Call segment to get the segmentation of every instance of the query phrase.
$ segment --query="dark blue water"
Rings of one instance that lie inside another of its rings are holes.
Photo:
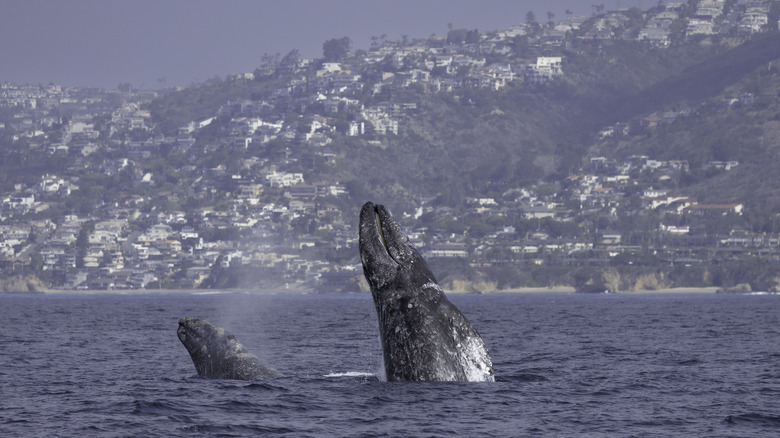
[[[0,436],[248,436],[252,435],[313,436],[706,436],[763,437],[780,435],[780,296],[668,295],[510,295],[450,296],[481,333],[492,354],[497,378],[496,383],[388,383],[380,381],[381,357],[374,307],[368,295],[181,295],[112,295],[28,296],[0,295]],[[239,341],[287,377],[266,381],[216,381],[197,377],[192,362],[175,334],[181,316],[201,317],[234,333]]]

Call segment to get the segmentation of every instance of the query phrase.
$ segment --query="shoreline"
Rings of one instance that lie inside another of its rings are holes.
[[[668,288],[651,290],[625,291],[607,293],[610,295],[628,295],[651,294],[714,294],[721,288],[717,287],[677,287],[675,288]],[[484,292],[484,294],[587,294],[576,292],[575,287],[565,286],[551,288],[545,287],[530,287],[507,289],[497,290]],[[446,292],[451,295],[454,292]],[[593,295],[601,295],[599,292]]]
[[[169,295],[174,294],[197,295],[240,294],[256,294],[261,295],[288,294],[303,294],[318,293],[307,289],[292,288],[288,289],[273,289],[269,290],[259,289],[256,290],[252,289],[126,289],[94,290],[95,289],[84,290],[52,289],[30,294],[57,295],[97,295],[101,294],[114,295]],[[28,294],[25,292],[20,292],[20,294]]]
[[[78,290],[52,289],[36,292],[3,292],[7,294],[40,295],[136,295],[152,294],[167,295],[173,294],[196,295],[239,294],[265,294],[269,295],[282,294],[313,294],[348,293],[369,294],[369,292],[353,291],[331,292],[319,292],[311,289],[292,287],[294,288],[268,289],[124,289],[102,290]],[[444,291],[448,295],[465,295],[472,294],[476,295],[521,294],[578,294],[573,287],[530,287],[496,290],[482,292]],[[715,287],[678,287],[652,290],[626,291],[616,292],[609,295],[644,295],[657,294],[661,295],[678,294],[715,294],[721,288]]]

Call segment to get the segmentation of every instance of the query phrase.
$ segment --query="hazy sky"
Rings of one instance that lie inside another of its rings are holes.
[[[185,85],[218,76],[254,71],[264,53],[283,55],[296,48],[305,57],[322,57],[322,42],[332,38],[350,37],[355,49],[369,49],[372,37],[386,34],[388,40],[399,40],[404,33],[411,39],[437,34],[446,35],[449,22],[456,28],[478,29],[484,31],[500,29],[524,22],[528,11],[533,11],[538,21],[547,21],[547,11],[554,12],[556,21],[564,17],[567,7],[577,15],[590,15],[594,0],[200,0],[3,0],[0,10],[0,82],[39,83],[113,88],[122,82],[130,82],[134,87],[159,88],[164,77],[166,85]],[[648,8],[653,0],[601,0],[607,9],[636,6]]]

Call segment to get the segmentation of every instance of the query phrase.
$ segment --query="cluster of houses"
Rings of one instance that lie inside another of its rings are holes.
[[[572,198],[580,202],[585,207],[616,208],[626,201],[626,188],[637,183],[637,177],[650,175],[653,184],[659,187],[668,186],[670,181],[678,179],[681,172],[687,172],[691,169],[687,160],[655,160],[643,155],[633,155],[621,163],[602,157],[590,157],[590,170],[594,172],[569,176],[567,181],[572,184],[571,189]],[[649,210],[662,210],[678,214],[698,214],[704,212],[741,215],[744,208],[742,204],[699,204],[696,199],[687,196],[671,195],[672,190],[651,187],[642,191],[642,207]],[[740,164],[736,161],[711,161],[703,165],[704,169],[732,170]]]
[[[743,2],[744,11],[726,11],[724,8],[727,2],[723,0],[704,0],[698,3],[694,16],[687,24],[686,31],[687,35],[708,35],[726,33],[736,28],[740,33],[751,34],[760,32],[770,22],[768,17],[772,1],[752,0]]]
[[[581,172],[567,178],[561,190],[553,195],[539,196],[534,189],[523,189],[504,194],[499,198],[478,198],[469,200],[467,210],[459,212],[459,216],[503,217],[508,224],[519,218],[539,225],[534,229],[520,233],[511,225],[498,225],[490,232],[475,241],[468,233],[454,234],[432,233],[425,227],[411,229],[409,236],[427,258],[467,258],[474,267],[532,264],[565,264],[593,262],[594,257],[602,261],[625,252],[638,252],[640,248],[625,241],[622,233],[611,229],[589,230],[588,220],[582,220],[590,212],[599,215],[608,214],[607,222],[616,222],[621,211],[626,211],[639,180],[646,186],[648,175],[657,187],[668,186],[671,179],[691,169],[686,160],[660,161],[644,156],[631,156],[622,163],[603,157],[593,157]],[[716,246],[737,248],[778,248],[778,238],[750,232],[738,226],[723,235],[706,236],[702,224],[715,217],[740,217],[744,210],[743,204],[704,204],[691,197],[675,195],[668,189],[656,189],[651,186],[640,192],[640,208],[661,220],[657,229],[634,230],[655,236],[661,244],[669,243],[673,253],[680,253],[682,248],[689,253]],[[578,223],[577,232],[553,236],[546,227],[551,223]],[[431,212],[444,217],[453,212],[449,209],[422,206],[414,217]],[[726,171],[739,166],[738,162],[711,162],[704,165]]]
[[[95,115],[111,114],[110,134],[137,129],[145,131],[149,130],[148,122],[149,112],[140,108],[139,102],[155,97],[157,93],[152,91],[138,92],[130,99],[118,90],[72,87],[65,87],[53,84],[43,85],[21,85],[5,82],[0,85],[0,108],[5,108],[13,111],[13,118],[7,122],[0,122],[0,130],[10,131],[13,143],[24,139],[32,150],[42,149],[50,155],[65,158],[72,156],[86,157],[100,148],[100,133],[94,122]],[[49,135],[53,130],[57,132],[56,138]]]
[[[136,289],[160,286],[190,288],[200,286],[215,270],[236,266],[250,266],[280,287],[305,284],[316,287],[335,287],[360,273],[358,263],[335,266],[308,253],[311,248],[356,249],[357,233],[351,220],[343,217],[334,200],[348,195],[346,188],[335,184],[308,185],[301,174],[270,170],[263,181],[240,181],[240,177],[231,178],[230,207],[223,210],[207,207],[192,211],[145,211],[144,205],[152,200],[137,196],[128,197],[102,209],[99,217],[70,215],[22,224],[11,221],[0,227],[0,263],[3,269],[11,269],[36,257],[41,270],[60,275],[63,289]],[[651,171],[660,187],[671,175],[689,169],[686,161],[658,161],[645,156],[634,156],[621,164],[603,157],[592,157],[589,170],[569,178],[567,191],[542,197],[532,189],[521,189],[500,199],[486,198],[469,199],[467,208],[457,214],[487,217],[495,216],[539,222],[540,229],[520,235],[512,225],[496,225],[491,232],[475,240],[466,233],[434,233],[423,227],[408,226],[410,239],[418,245],[426,258],[468,258],[474,266],[483,267],[507,263],[551,263],[550,257],[564,258],[593,253],[594,248],[610,249],[615,255],[621,251],[621,233],[606,231],[596,237],[586,233],[552,237],[540,224],[552,221],[564,223],[575,221],[578,212],[566,207],[573,200],[578,201],[582,211],[614,211],[627,202],[626,192],[640,173]],[[642,193],[642,207],[650,211],[664,210],[681,215],[742,214],[742,205],[704,205],[691,198],[671,196],[669,190],[649,188]],[[454,212],[446,208],[423,206],[403,219],[410,224],[427,212],[445,216]],[[280,240],[286,229],[297,221],[317,218],[315,230],[310,228]],[[268,201],[261,193],[272,187],[282,190],[289,201],[283,204]],[[692,233],[689,226],[662,225],[661,233],[671,236],[680,236]],[[755,236],[720,236],[723,244],[736,245]],[[739,166],[736,162],[714,162],[707,165],[725,170]],[[29,200],[31,210],[47,203],[36,202],[34,193]],[[65,199],[68,193],[60,191],[47,197]],[[213,236],[232,229],[237,235]],[[43,181],[30,191],[40,192],[45,185]],[[59,178],[47,176],[43,180],[51,181]]]
[[[667,2],[648,19],[646,23],[636,35],[632,34],[620,35],[620,31],[628,21],[628,17],[624,10],[609,11],[598,19],[592,28],[581,37],[597,39],[612,39],[617,37],[626,38],[634,38],[639,41],[644,41],[654,46],[664,48],[669,47],[675,35],[689,37],[699,35],[750,35],[765,31],[771,25],[773,31],[777,29],[778,23],[769,23],[772,0],[748,0],[737,3],[724,0],[703,0],[696,2],[696,9],[691,13],[687,12],[689,2]],[[680,24],[676,30],[675,24]]]
[[[346,189],[336,185],[306,186],[299,173],[269,172],[265,184],[245,184],[237,186],[230,199],[231,209],[219,211],[209,207],[193,211],[140,212],[149,200],[139,196],[128,197],[97,211],[101,217],[72,215],[0,225],[0,268],[12,271],[24,264],[34,264],[41,270],[57,276],[61,287],[68,289],[140,289],[163,284],[169,287],[191,288],[199,286],[214,270],[235,265],[250,265],[267,274],[274,285],[315,281],[323,272],[327,274],[334,270],[325,261],[307,258],[300,253],[307,248],[322,244],[338,249],[356,244],[356,234],[342,219],[339,210],[332,204],[317,199],[332,199],[346,194]],[[277,239],[284,234],[285,225],[304,217],[317,217],[327,224],[318,229],[291,236],[282,244]],[[290,199],[286,204],[260,202],[259,191],[273,185],[283,186]],[[30,195],[28,213],[47,203],[35,201],[35,195]],[[62,201],[69,195],[62,192],[48,197]],[[356,267],[348,266],[337,269],[348,272]],[[219,236],[229,231],[236,233]]]
[[[512,82],[534,84],[543,83],[564,75],[565,59],[561,56],[541,56],[542,52],[556,51],[564,47],[567,35],[573,31],[581,39],[632,38],[661,47],[670,46],[673,23],[682,23],[685,35],[728,33],[736,29],[745,35],[765,31],[769,22],[771,0],[748,0],[735,6],[724,0],[704,0],[697,3],[694,14],[684,13],[689,4],[682,2],[670,2],[653,9],[653,14],[647,14],[645,26],[636,34],[617,32],[630,22],[631,10],[614,10],[592,17],[569,17],[557,24],[540,27],[534,23],[525,23],[495,32],[474,32],[475,37],[452,41],[435,35],[410,42],[386,42],[372,46],[368,51],[355,51],[347,62],[325,62],[312,74],[313,60],[301,59],[275,68],[290,74],[291,78],[286,87],[276,91],[269,100],[250,102],[235,102],[221,113],[238,114],[235,124],[235,141],[245,145],[258,141],[262,143],[278,138],[293,139],[316,146],[326,146],[336,129],[331,122],[333,117],[345,112],[353,115],[349,124],[340,128],[343,135],[358,136],[368,134],[398,134],[399,122],[393,115],[416,110],[416,103],[375,105],[367,108],[356,96],[368,92],[373,95],[397,88],[420,87],[425,93],[450,92],[465,88],[485,88],[497,90]],[[322,113],[302,130],[297,124],[284,126],[279,119],[267,118],[278,113],[279,109],[292,107],[304,112],[316,107]],[[534,62],[517,61],[516,45],[518,37],[526,37]],[[682,114],[651,115],[644,123],[667,122]],[[381,77],[368,79],[364,73],[372,69],[381,71]],[[234,75],[230,80],[252,80],[255,74]],[[496,58],[516,59],[512,62],[486,62]],[[593,24],[584,31],[579,31],[588,20]]]
[[[337,184],[308,185],[301,174],[272,170],[264,173],[264,180],[243,181],[236,175],[220,179],[231,183],[229,208],[222,210],[207,207],[192,211],[144,211],[144,205],[152,200],[137,196],[128,197],[101,210],[101,217],[72,215],[22,224],[11,221],[0,227],[0,263],[3,269],[12,269],[26,260],[36,256],[41,270],[61,275],[63,289],[134,289],[160,286],[190,288],[199,286],[216,270],[238,265],[249,266],[276,282],[276,286],[305,284],[317,287],[333,287],[360,273],[358,264],[336,266],[306,253],[309,248],[356,248],[356,230],[349,218],[345,218],[333,201],[348,194],[346,188]],[[496,225],[492,231],[474,241],[467,233],[449,234],[411,226],[409,235],[427,258],[467,258],[477,268],[507,263],[550,263],[550,257],[569,258],[591,253],[598,247],[620,253],[621,233],[606,231],[597,237],[587,234],[551,237],[540,224],[548,221],[572,222],[578,212],[564,206],[571,200],[577,201],[583,211],[614,211],[627,202],[626,192],[640,173],[651,172],[660,187],[673,175],[689,169],[686,161],[658,161],[645,156],[634,156],[621,164],[603,157],[592,157],[589,171],[569,177],[566,190],[560,194],[539,197],[533,189],[522,189],[501,199],[479,198],[469,200],[468,207],[457,214],[488,217],[499,216],[540,222],[537,231],[521,235],[510,225]],[[642,193],[642,207],[650,211],[664,210],[681,215],[742,214],[742,205],[705,205],[687,197],[672,196],[668,190],[649,188]],[[49,183],[61,179],[47,175],[33,188],[27,202],[31,210],[47,203],[35,200]],[[317,229],[309,229],[280,240],[291,223],[317,217]],[[427,212],[445,216],[454,212],[422,205],[416,213],[403,218],[410,224]],[[719,236],[725,246],[748,242],[756,246],[755,235]],[[671,237],[691,234],[690,226],[662,225],[660,232]],[[272,187],[282,191],[289,200],[284,204],[270,202],[260,195]],[[712,162],[707,165],[726,171],[739,165],[735,162]],[[45,196],[65,200],[68,192],[58,191]],[[214,238],[220,231],[235,230],[241,234]]]

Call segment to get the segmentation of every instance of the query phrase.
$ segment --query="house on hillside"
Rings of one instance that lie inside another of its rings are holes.
[[[640,41],[644,41],[656,47],[660,47],[664,48],[669,46],[671,43],[670,34],[668,29],[652,27],[647,27],[640,30],[637,40]]]
[[[726,215],[732,213],[739,215],[742,215],[743,208],[743,204],[739,203],[735,203],[733,204],[700,204],[692,205],[684,209],[683,212],[699,215]]]
[[[463,244],[442,244],[438,245],[433,245],[425,251],[424,257],[429,258],[464,258],[468,257],[468,252],[466,246]]]
[[[747,11],[742,16],[738,25],[740,32],[751,34],[760,32],[764,26],[768,25],[768,8],[762,7],[748,7]]]
[[[525,79],[534,83],[541,83],[563,74],[562,67],[562,57],[538,57],[536,63],[527,65],[525,73]]]
[[[714,32],[714,25],[711,19],[705,18],[692,18],[688,23],[686,27],[686,34],[690,36],[691,35],[712,35]]]

